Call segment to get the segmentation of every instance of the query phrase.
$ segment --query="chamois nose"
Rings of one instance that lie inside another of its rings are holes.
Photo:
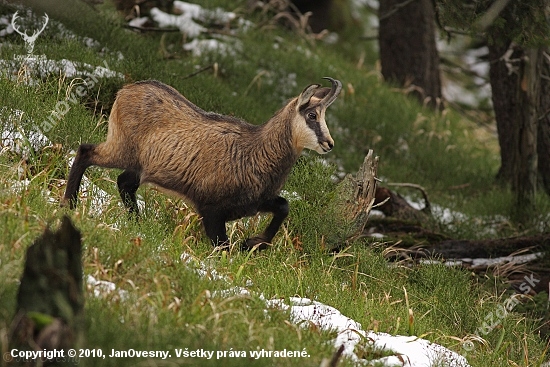
[[[322,154],[330,152],[333,148],[334,146],[334,142],[331,140],[327,140],[322,143],[319,144],[322,150]]]

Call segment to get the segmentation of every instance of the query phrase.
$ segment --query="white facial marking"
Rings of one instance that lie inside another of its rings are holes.
[[[317,108],[315,112],[317,115],[317,123],[319,125],[313,128],[320,129],[321,137],[318,137],[315,130],[309,126],[301,115],[297,116],[295,122],[296,132],[295,130],[297,147],[298,149],[305,148],[313,150],[320,154],[325,154],[329,152],[334,144],[334,142],[331,136],[324,117],[325,113],[321,108]]]

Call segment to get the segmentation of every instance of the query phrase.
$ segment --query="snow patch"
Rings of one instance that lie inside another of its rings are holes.
[[[25,115],[24,111],[16,109],[17,110],[10,109],[6,107],[2,107],[0,110],[0,126],[2,130],[0,133],[0,155],[8,151],[20,155],[23,159],[27,159],[31,153],[39,150],[51,144],[50,140],[46,136],[39,132],[25,129],[21,123]]]
[[[288,305],[282,300],[278,299],[266,301],[267,307],[275,307],[290,311],[290,316],[293,322],[299,325],[311,323],[326,331],[335,331],[339,334],[332,342],[337,349],[343,344],[344,348],[343,354],[356,363],[361,365],[378,363],[383,366],[427,367],[435,365],[441,365],[459,367],[469,367],[468,362],[464,357],[439,345],[414,336],[394,336],[386,333],[367,331],[363,330],[361,324],[347,317],[335,308],[322,303],[305,298],[295,297],[291,297]],[[355,353],[356,345],[366,342],[371,349],[395,353],[395,355],[367,361],[359,358]]]
[[[216,270],[212,268],[207,266],[204,262],[197,260],[195,257],[188,253],[184,252],[180,257],[180,260],[186,265],[193,268],[197,274],[201,277],[206,277],[211,280],[216,281],[220,280],[228,282],[229,280],[227,277],[219,275]]]
[[[211,39],[196,39],[183,45],[183,49],[191,52],[194,57],[199,57],[206,53],[212,52],[216,52],[220,54],[225,55],[236,56],[236,52],[240,49],[240,44],[231,41],[227,38],[215,38]]]
[[[122,300],[128,299],[128,293],[126,290],[118,289],[114,283],[107,281],[102,280],[98,280],[94,277],[92,275],[88,275],[86,280],[87,288],[92,291],[95,297],[104,297],[108,295],[115,294]]]
[[[301,196],[295,191],[290,192],[286,190],[281,190],[280,195],[284,198],[290,203],[303,200]]]
[[[349,358],[357,365],[369,365],[376,364],[382,366],[424,367],[436,365],[444,365],[450,367],[470,367],[466,359],[457,353],[435,343],[413,336],[395,336],[385,333],[362,330],[361,324],[354,320],[345,316],[335,308],[317,301],[299,297],[290,297],[288,302],[282,299],[273,299],[267,300],[263,294],[258,294],[258,298],[266,303],[266,310],[279,309],[290,312],[291,321],[298,325],[308,325],[312,323],[326,331],[337,331],[337,336],[332,342],[336,349],[344,345],[343,354]],[[228,282],[228,278],[217,273],[215,269],[211,269],[203,262],[196,259],[188,253],[182,253],[181,258],[183,263],[192,265],[199,276],[205,276],[212,280],[220,280]],[[357,356],[355,349],[358,345],[366,343],[371,349],[387,351],[395,355],[368,361]],[[254,293],[243,287],[232,287],[225,290],[214,292],[215,296],[225,297],[236,296],[254,296]]]
[[[88,77],[97,78],[124,78],[123,74],[110,70],[106,61],[104,61],[105,67],[101,66],[93,66],[89,64],[65,59],[57,60],[53,60],[44,55],[22,54],[13,56],[13,59],[0,59],[0,74],[12,79],[25,82],[31,85],[37,84],[37,79],[42,79],[51,74],[60,75],[64,75],[70,78],[80,77],[84,78]],[[119,61],[125,58],[120,52],[112,52],[103,46],[96,40],[89,37],[85,37],[79,36],[69,30],[61,23],[54,20],[48,22],[46,29],[47,37],[62,41],[68,39],[75,40],[89,48],[96,50],[104,56],[109,56]],[[0,27],[5,26],[0,32],[0,37],[5,37],[15,32],[11,24],[13,14],[0,15]],[[26,12],[24,18],[20,19],[25,27],[33,27],[37,17],[31,9],[23,9],[21,6],[20,12]],[[0,45],[9,43],[0,39]],[[21,44],[22,40],[18,38],[17,45]]]
[[[544,256],[544,253],[540,252],[522,255],[512,255],[503,257],[491,258],[477,258],[473,259],[469,258],[464,258],[455,260],[449,265],[468,265],[474,268],[481,267],[481,268],[490,267],[507,264],[523,264],[534,261]]]
[[[149,18],[147,17],[138,17],[133,19],[128,22],[128,25],[132,27],[136,27],[139,28],[144,26],[149,20]]]
[[[57,60],[52,60],[45,57],[29,57],[22,60],[0,60],[0,68],[2,74],[15,80],[19,78],[20,71],[23,72],[24,79],[28,84],[33,85],[38,83],[37,79],[43,79],[49,75],[53,74],[58,75],[64,75],[69,78],[77,78],[75,77],[96,79],[99,78],[115,78],[124,79],[124,74],[111,70],[107,67],[101,66],[94,66],[87,63],[73,61],[65,59]]]
[[[150,13],[152,20],[156,22],[160,27],[173,27],[177,28],[191,40],[183,45],[184,50],[189,51],[196,57],[200,57],[207,52],[217,52],[224,55],[235,56],[237,51],[241,49],[241,46],[237,39],[215,35],[210,38],[200,39],[198,37],[207,33],[208,29],[201,24],[215,24],[223,26],[227,26],[230,22],[237,20],[238,29],[246,30],[250,28],[253,23],[238,17],[235,13],[225,11],[221,8],[217,8],[213,10],[206,9],[197,4],[190,3],[176,0],[173,5],[174,9],[180,14],[169,14],[157,8],[151,9]],[[133,26],[140,27],[147,23],[147,18],[136,18],[129,23]]]
[[[204,9],[200,5],[176,0],[173,5],[175,10],[182,14],[176,15],[166,13],[157,8],[151,9],[151,16],[154,21],[158,23],[160,27],[176,27],[190,38],[196,38],[202,33],[208,30],[197,22],[208,22],[220,24],[226,24],[236,19],[237,15],[232,12],[227,12],[220,8],[213,10]],[[246,25],[246,21],[242,21],[240,25]]]

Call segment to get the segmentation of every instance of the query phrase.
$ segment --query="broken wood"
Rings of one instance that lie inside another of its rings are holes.
[[[420,210],[413,207],[399,194],[385,187],[377,187],[376,192],[376,199],[373,207],[385,214],[385,218],[370,218],[368,232],[373,232],[385,234],[387,243],[386,257],[392,261],[400,261],[404,260],[413,262],[430,261],[437,261],[466,269],[478,274],[485,274],[489,272],[495,275],[505,277],[512,285],[521,282],[526,273],[541,281],[532,287],[534,292],[549,291],[550,271],[546,254],[550,253],[550,234],[492,239],[478,240],[454,239],[426,228],[425,224],[432,220],[430,212],[430,204],[425,190],[418,185],[410,184],[387,184],[389,185],[414,188],[420,190],[425,202],[425,207]]]
[[[386,257],[391,261],[409,261],[413,262],[434,261],[462,267],[478,274],[485,274],[489,272],[495,275],[505,277],[514,286],[523,282],[526,273],[540,281],[531,287],[534,292],[549,291],[550,271],[546,253],[550,253],[550,233],[536,236],[506,238],[483,240],[457,240],[431,230],[422,225],[434,220],[431,215],[431,207],[426,191],[419,185],[407,183],[399,184],[387,184],[391,186],[406,187],[420,190],[425,203],[424,208],[419,210],[411,206],[402,195],[385,187],[377,187],[377,179],[378,157],[374,157],[370,150],[355,178],[348,174],[339,185],[338,189],[341,206],[341,211],[348,222],[352,223],[346,243],[377,232],[385,235]],[[368,218],[373,207],[385,214],[385,218]],[[500,264],[489,260],[496,258],[504,258]],[[332,250],[337,252],[343,248],[339,247]],[[517,261],[518,254],[522,256],[521,261]]]
[[[550,270],[548,263],[548,253],[550,253],[550,234],[543,234],[535,236],[514,237],[482,240],[463,240],[451,239],[446,236],[422,227],[419,223],[391,218],[370,219],[369,224],[375,231],[383,233],[387,236],[387,244],[386,257],[391,261],[410,261],[414,263],[429,260],[463,268],[481,275],[489,273],[506,278],[513,285],[521,281],[525,274],[530,274],[540,281],[533,288],[534,292],[549,292]],[[494,260],[500,257],[500,261]]]
[[[521,250],[528,249],[532,252],[546,252],[550,251],[550,234],[543,234],[543,235],[524,237],[517,237],[482,240],[447,240],[434,244],[429,247],[429,251],[435,254],[438,254],[446,258],[490,258],[508,256]]]
[[[341,211],[347,222],[351,223],[351,228],[349,232],[349,239],[353,239],[363,235],[368,219],[371,210],[375,202],[375,196],[377,184],[377,173],[379,157],[373,155],[373,151],[369,150],[362,164],[355,177],[349,174],[344,179],[338,186],[339,197],[341,201]]]
[[[413,188],[421,191],[425,204],[424,208],[420,210],[416,209],[409,204],[406,199],[398,193],[391,190],[385,187],[377,187],[376,192],[374,206],[387,216],[390,216],[405,220],[412,220],[421,222],[427,220],[431,214],[431,207],[425,189],[419,185],[407,183],[395,183],[387,185]]]

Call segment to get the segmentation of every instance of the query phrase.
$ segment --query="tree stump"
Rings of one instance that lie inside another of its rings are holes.
[[[72,362],[67,353],[68,348],[75,348],[80,345],[83,337],[83,314],[84,300],[82,279],[81,240],[80,232],[73,226],[69,218],[65,216],[58,231],[54,233],[48,228],[27,250],[25,265],[17,297],[17,310],[11,326],[9,338],[10,350],[43,352],[34,358],[14,358],[9,365],[37,366],[66,364]]]
[[[350,234],[347,239],[355,239],[363,235],[368,219],[369,214],[375,201],[375,197],[377,182],[377,173],[379,157],[373,157],[373,151],[369,150],[362,165],[355,176],[348,174],[340,184],[338,189],[342,204],[341,211],[347,222],[351,224]]]

